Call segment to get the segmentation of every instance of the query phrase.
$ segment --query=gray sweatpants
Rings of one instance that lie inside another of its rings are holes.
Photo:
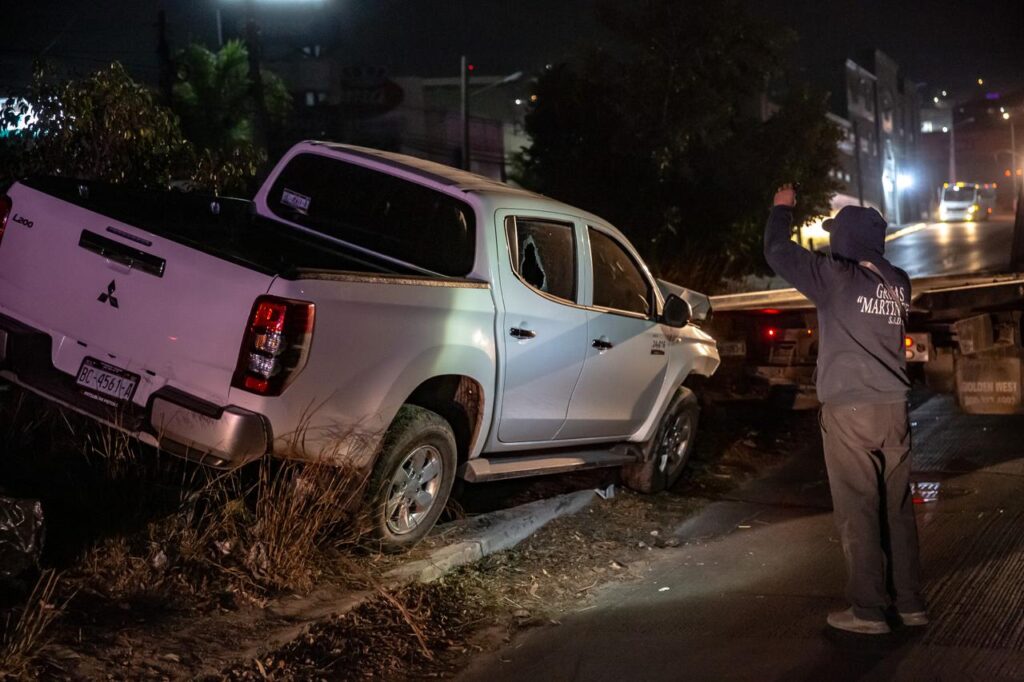
[[[847,597],[856,616],[867,619],[881,620],[888,605],[893,602],[901,613],[925,611],[920,582],[918,537],[909,479],[911,465],[909,424],[906,403],[885,404],[824,404],[820,415],[825,457],[836,522],[847,566]]]

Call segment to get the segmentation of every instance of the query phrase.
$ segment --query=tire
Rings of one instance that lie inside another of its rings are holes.
[[[622,467],[622,479],[626,486],[640,493],[651,494],[670,488],[681,476],[692,452],[699,419],[699,405],[695,394],[687,388],[680,388],[665,411],[654,437],[644,445],[645,460]]]
[[[398,552],[411,548],[432,529],[445,507],[453,485],[457,461],[457,447],[452,428],[441,416],[427,409],[405,404],[399,411],[384,438],[380,454],[370,478],[369,501],[371,533],[385,552]]]

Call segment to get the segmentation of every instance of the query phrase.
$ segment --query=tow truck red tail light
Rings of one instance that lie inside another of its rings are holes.
[[[9,196],[5,195],[0,195],[0,244],[2,242],[8,219],[12,209],[13,203]]]
[[[904,351],[907,362],[925,363],[929,361],[930,349],[932,345],[930,332],[908,332],[904,338]]]
[[[312,340],[315,312],[315,304],[272,296],[261,296],[256,300],[248,322],[232,383],[233,387],[260,395],[278,396],[304,367],[308,358]]]

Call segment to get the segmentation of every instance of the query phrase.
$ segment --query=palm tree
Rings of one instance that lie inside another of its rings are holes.
[[[177,81],[173,88],[172,106],[181,118],[183,130],[188,138],[200,148],[223,153],[252,145],[255,109],[249,77],[248,52],[242,41],[233,40],[226,43],[216,54],[201,45],[193,44],[181,51],[177,58]],[[261,69],[266,108],[271,125],[281,125],[291,107],[291,97],[281,79],[273,73]]]

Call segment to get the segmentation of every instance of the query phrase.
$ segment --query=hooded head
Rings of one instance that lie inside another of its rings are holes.
[[[881,260],[883,256],[887,223],[875,208],[855,206],[844,206],[836,216],[823,222],[823,228],[830,233],[830,249],[833,255],[858,262],[865,260],[874,262]]]

